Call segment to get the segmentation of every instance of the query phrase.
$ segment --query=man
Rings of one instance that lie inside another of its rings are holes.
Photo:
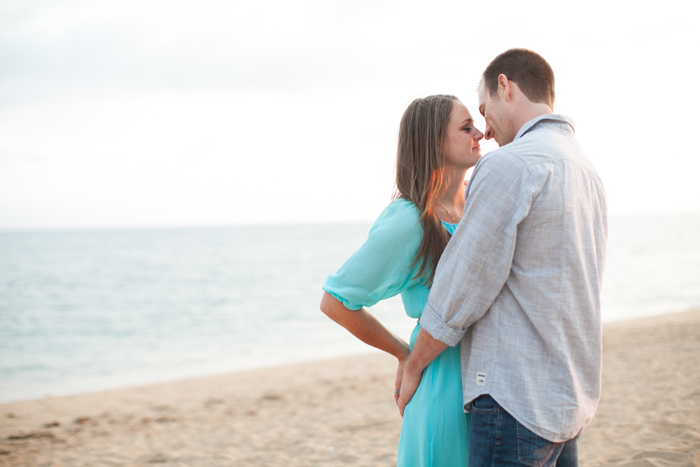
[[[600,396],[602,349],[600,314],[600,291],[604,264],[607,229],[606,199],[600,178],[574,138],[573,122],[565,116],[553,114],[554,76],[549,64],[538,54],[524,49],[511,49],[496,57],[484,71],[479,90],[479,109],[486,121],[485,138],[495,138],[500,148],[479,160],[469,185],[463,217],[439,263],[429,298],[421,319],[421,330],[403,371],[397,378],[398,403],[401,413],[416,390],[424,368],[449,345],[453,346],[461,341],[463,386],[465,410],[472,413],[470,436],[470,467],[497,465],[577,466],[576,439],[593,418]]]

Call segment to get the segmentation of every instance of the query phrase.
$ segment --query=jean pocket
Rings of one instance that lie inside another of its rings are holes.
[[[556,460],[556,455],[561,446],[557,443],[553,443],[537,435],[516,421],[517,426],[518,460],[523,463],[535,467],[543,467],[550,461]]]
[[[472,411],[481,412],[497,412],[500,406],[491,396],[487,395],[483,395],[472,401]]]

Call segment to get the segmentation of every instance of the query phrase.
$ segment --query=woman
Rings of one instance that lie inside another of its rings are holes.
[[[363,308],[400,293],[408,316],[419,319],[427,299],[439,258],[461,218],[464,205],[464,181],[467,170],[475,165],[481,155],[479,142],[484,135],[473,126],[471,115],[463,104],[453,96],[437,95],[412,101],[401,119],[397,157],[395,200],[384,210],[371,229],[367,240],[325,284],[320,310],[364,342],[396,356],[400,368],[404,364],[409,352],[409,345],[390,331]],[[463,413],[459,346],[446,350],[425,369],[420,386],[405,409],[398,455],[397,466],[466,466],[468,454],[469,417]],[[412,347],[419,330],[418,323],[410,339]]]

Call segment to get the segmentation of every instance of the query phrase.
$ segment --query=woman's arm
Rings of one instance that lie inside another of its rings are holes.
[[[356,337],[367,344],[392,355],[402,362],[409,356],[409,345],[403,340],[391,332],[378,320],[363,307],[358,310],[350,310],[328,292],[324,292],[320,305],[321,311],[334,321],[345,328]]]

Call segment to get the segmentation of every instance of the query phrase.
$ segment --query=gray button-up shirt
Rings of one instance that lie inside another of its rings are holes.
[[[478,162],[469,186],[463,217],[440,261],[426,307],[421,318],[421,326],[436,339],[453,346],[462,341],[462,369],[465,410],[469,410],[474,399],[483,394],[489,394],[520,423],[538,435],[553,442],[571,439],[584,429],[593,418],[600,396],[602,353],[600,297],[607,231],[606,197],[600,178],[574,137],[573,122],[565,116],[550,114],[533,119],[522,127],[512,142],[485,156]]]

